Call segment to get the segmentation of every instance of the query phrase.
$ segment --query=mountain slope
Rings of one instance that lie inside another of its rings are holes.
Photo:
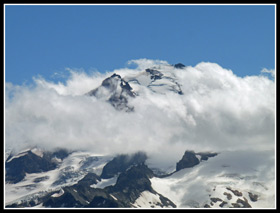
[[[264,167],[258,167],[259,160],[258,157],[258,152],[250,151],[252,152],[242,152],[238,153],[234,152],[227,152],[221,153],[214,157],[200,163],[193,167],[181,169],[170,176],[162,178],[154,177],[151,180],[153,188],[159,193],[167,195],[168,193],[168,198],[174,202],[178,207],[185,208],[269,208],[273,208],[274,204],[270,203],[275,199],[274,188],[275,186],[274,173]],[[267,158],[271,158],[270,154],[268,151],[265,156]],[[273,164],[273,159],[269,162]],[[267,168],[271,167],[268,163]]]
[[[109,102],[115,109],[119,110],[123,110],[127,112],[133,111],[134,107],[129,104],[129,99],[133,98],[139,94],[139,87],[143,87],[148,89],[153,92],[160,94],[164,94],[170,91],[182,95],[183,93],[180,85],[174,74],[167,72],[159,71],[154,68],[148,68],[136,74],[122,77],[121,75],[115,73],[109,77],[102,81],[101,86],[97,87],[86,93],[86,95],[93,96],[101,100]],[[184,68],[184,66],[182,63],[174,67],[180,69]]]
[[[113,157],[95,157],[89,153],[75,152],[64,158],[58,167],[46,172],[38,172],[26,175],[24,180],[14,183],[6,183],[6,207],[65,207],[104,208],[108,207],[119,208],[156,208],[170,207],[189,208],[248,208],[271,207],[271,201],[275,199],[273,191],[274,186],[273,173],[267,173],[264,178],[264,168],[258,168],[257,152],[252,151],[249,156],[247,152],[241,153],[227,152],[218,154],[186,151],[182,158],[177,164],[177,170],[169,175],[159,176],[154,174],[145,161],[145,154],[136,153],[132,155],[120,155]],[[127,169],[116,171],[114,166],[107,166],[117,162]],[[245,166],[239,162],[248,158],[254,158],[250,160],[256,163]],[[190,165],[194,156],[197,160],[195,164]],[[16,155],[18,159],[24,159],[24,155]],[[107,174],[113,175],[103,177],[105,168]],[[268,151],[266,158],[270,157]],[[88,163],[90,158],[92,163]],[[178,165],[182,166],[178,170]]]
[[[132,89],[128,82],[127,82],[123,79],[122,79],[120,75],[114,73],[113,75],[105,79],[99,87],[92,90],[87,93],[87,95],[92,96],[94,96],[102,100],[105,100],[109,102],[112,106],[118,110],[133,111],[133,107],[128,106],[128,99],[135,96],[134,92],[132,92]]]

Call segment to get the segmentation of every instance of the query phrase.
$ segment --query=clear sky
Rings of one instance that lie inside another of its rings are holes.
[[[32,83],[32,76],[40,75],[47,79],[56,81],[52,75],[56,72],[63,72],[67,68],[81,68],[88,72],[92,70],[103,72],[125,67],[128,60],[144,58],[166,60],[171,64],[180,63],[193,66],[202,61],[218,63],[224,68],[230,69],[239,76],[258,75],[263,68],[275,69],[275,5],[269,5],[196,5],[152,5],[140,6],[124,5],[120,6],[112,5],[108,6],[92,5],[6,5],[5,10],[5,81],[17,84]]]

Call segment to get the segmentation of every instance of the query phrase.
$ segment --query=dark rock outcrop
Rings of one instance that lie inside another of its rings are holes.
[[[73,207],[96,208],[104,208],[132,207],[136,207],[132,204],[136,201],[136,199],[140,197],[142,192],[147,191],[159,195],[161,203],[158,205],[162,206],[167,206],[176,207],[174,203],[168,199],[154,191],[152,187],[149,179],[153,177],[153,173],[144,163],[140,164],[134,165],[125,171],[120,174],[115,185],[105,187],[104,189],[90,187],[90,185],[96,183],[97,180],[100,180],[96,174],[92,173],[87,175],[80,181],[76,184],[72,186],[64,187],[62,190],[64,191],[59,196],[55,196],[56,192],[52,193],[48,195],[43,198],[43,206],[48,207]]]
[[[182,69],[186,66],[185,65],[181,63],[178,63],[173,66],[178,69]]]
[[[150,193],[158,195],[161,202],[157,204],[162,207],[164,206],[168,206],[175,207],[177,206],[171,201],[167,198],[158,193],[152,188],[151,183],[149,179],[155,176],[151,170],[143,163],[131,167],[131,168],[124,172],[120,174],[115,185],[107,187],[106,190],[119,200],[120,200],[127,206],[133,207],[132,205],[136,200],[136,199],[140,197],[142,192],[147,191],[151,192]]]
[[[97,184],[100,180],[101,182],[101,178],[97,175],[94,173],[88,173],[85,177],[78,182],[78,185],[84,185],[89,186],[93,184]]]
[[[114,158],[103,167],[103,169],[102,173],[100,177],[104,179],[106,179],[114,177],[116,175],[125,171],[130,167],[137,164],[144,163],[147,158],[146,154],[142,152],[139,152],[134,154],[128,155],[119,155]]]
[[[219,204],[219,207],[222,207],[220,208],[224,207],[225,204],[226,206],[227,202],[223,201],[221,201],[223,202]]]
[[[236,203],[232,203],[232,206],[235,208],[252,208],[252,207],[248,202],[248,200],[244,197],[243,196],[243,200],[239,198],[237,199]]]
[[[62,195],[61,196],[53,197],[53,195],[49,196],[48,197],[42,204],[46,207],[104,207],[117,207],[123,207],[120,203],[116,203],[114,200],[104,189],[92,188],[88,186],[84,185],[76,184],[76,185],[68,187],[64,187],[63,190],[64,191]],[[105,204],[106,201],[106,206]]]
[[[91,185],[96,183],[101,180],[100,177],[93,173],[88,173],[85,177],[76,184],[72,186],[62,187],[63,193],[58,196],[53,196],[59,192],[52,193],[42,198],[43,202],[43,206],[48,207],[82,207],[86,208],[91,207],[89,208],[100,207],[124,207],[123,203],[115,201],[105,189],[95,188],[90,187]]]
[[[230,200],[232,199],[232,195],[229,193],[225,192],[222,194],[226,195],[227,199]]]
[[[11,204],[5,207],[33,207],[40,204],[44,207],[59,207],[71,208],[75,207],[90,208],[95,208],[141,207],[141,203],[146,201],[150,207],[177,207],[172,201],[155,191],[152,187],[150,179],[155,176],[152,170],[148,168],[145,162],[147,158],[146,154],[142,152],[129,155],[118,155],[106,164],[103,168],[102,174],[99,176],[94,173],[86,171],[73,171],[71,166],[63,167],[57,178],[53,183],[54,187],[64,185],[59,190],[50,192],[46,191],[44,195],[35,195],[30,199],[23,200],[20,202]],[[61,152],[45,153],[43,156],[34,154],[30,150],[13,158],[8,158],[7,164],[17,160],[22,160],[18,162],[25,162],[26,157],[29,164],[31,160],[38,162],[33,162],[35,166],[31,172],[42,171],[36,167],[36,163],[40,163],[43,159],[49,162],[57,162],[52,159],[57,158],[66,158],[67,152],[59,151]],[[183,168],[187,168],[192,167],[200,163],[202,159],[206,160],[210,157],[216,156],[216,153],[196,153],[192,151],[186,151],[183,157],[177,164],[176,172]],[[105,179],[117,177],[116,183],[104,188],[95,188],[97,183]],[[80,162],[81,168],[89,166],[98,159],[95,157],[89,157]],[[221,208],[228,203],[217,197],[211,199],[210,205],[206,205],[205,207],[213,206],[217,201]],[[244,197],[231,206],[246,207],[250,205]],[[33,179],[34,184],[27,185],[31,188],[36,187],[36,183],[49,179],[48,175]],[[67,183],[67,180],[80,177],[81,175],[85,175],[82,179],[78,179],[76,184],[65,186],[64,183]],[[149,200],[149,197],[157,197],[155,202]],[[238,193],[238,191],[227,188],[232,192],[226,193]],[[28,165],[23,172],[30,172]],[[141,197],[140,202],[136,200]],[[54,167],[59,164],[54,163]],[[19,165],[23,167],[23,163]]]
[[[57,168],[58,164],[54,159],[55,158],[63,159],[68,156],[69,153],[65,150],[58,150],[54,152],[44,152],[42,157],[35,154],[30,150],[27,151],[22,153],[20,153],[16,156],[10,156],[5,163],[6,173],[6,175],[5,179],[6,183],[16,183],[24,179],[26,173],[36,173],[45,172]]]
[[[219,201],[222,202],[223,200],[219,198],[211,197],[210,200],[215,203]]]
[[[100,208],[111,208],[126,207],[124,206],[119,202],[118,202],[115,200],[111,198],[107,197],[99,196],[95,196],[93,200],[91,201],[89,205],[85,206],[88,208],[93,208],[91,207]]]
[[[202,161],[204,161],[208,160],[209,157],[213,157],[217,155],[217,153],[207,152],[201,152],[195,153],[194,151],[190,151],[186,150],[182,158],[176,165],[176,171],[178,171],[185,168],[189,168],[193,167],[197,165]],[[199,158],[197,156],[200,156],[200,161]]]
[[[160,79],[162,78],[163,74],[157,70],[153,69],[146,69],[145,71],[150,74],[150,76],[151,80],[155,80]]]
[[[229,187],[226,188],[226,189],[232,192],[235,196],[239,196],[239,197],[243,195],[242,192],[241,192],[237,190],[232,189]]]
[[[258,195],[254,194],[250,192],[248,192],[250,200],[253,202],[256,202],[258,199]]]
[[[185,151],[185,152],[182,158],[176,165],[176,171],[178,171],[185,168],[189,168],[194,167],[194,166],[199,164],[199,159],[196,157],[195,152],[191,151]]]
[[[119,75],[114,73],[113,75],[105,79],[99,87],[88,92],[86,95],[93,96],[97,98],[105,98],[115,109],[120,110],[124,110],[128,112],[133,111],[133,107],[129,106],[128,105],[128,98],[131,97],[135,97],[135,93],[132,91],[132,87]],[[105,93],[103,92],[106,91]]]

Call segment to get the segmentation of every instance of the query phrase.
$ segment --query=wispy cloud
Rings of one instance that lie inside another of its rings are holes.
[[[261,73],[266,73],[270,74],[274,79],[275,77],[275,69],[271,69],[263,68],[261,71]]]

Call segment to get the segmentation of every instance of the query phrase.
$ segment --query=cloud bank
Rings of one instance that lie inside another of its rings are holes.
[[[238,77],[231,70],[225,69],[214,63],[202,62],[193,67],[187,66],[183,69],[176,69],[165,61],[142,59],[129,61],[128,65],[133,64],[137,67],[118,69],[104,74],[95,72],[90,74],[82,71],[69,70],[71,76],[63,83],[54,83],[41,78],[34,78],[35,86],[19,86],[7,82],[5,86],[5,145],[6,149],[20,150],[32,146],[37,146],[47,149],[62,148],[85,150],[103,154],[126,153],[138,151],[144,151],[150,154],[162,156],[166,159],[178,160],[187,149],[199,151],[213,151],[217,152],[237,150],[274,150],[275,144],[275,81],[263,75],[255,76]],[[133,87],[139,95],[135,98],[129,100],[136,110],[132,114],[115,110],[110,104],[84,94],[100,85],[105,78],[115,73],[125,77],[137,74],[150,67],[154,67],[159,70],[170,73],[175,77],[181,86],[184,95],[167,92],[163,94],[156,93],[143,86]]]

